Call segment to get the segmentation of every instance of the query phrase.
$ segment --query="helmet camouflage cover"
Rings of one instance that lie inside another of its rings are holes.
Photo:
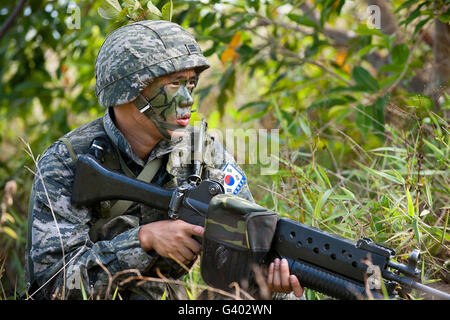
[[[100,104],[105,107],[109,107],[126,103],[133,101],[148,84],[154,79],[169,74],[193,68],[198,74],[210,66],[208,60],[204,57],[200,48],[193,36],[180,26],[168,21],[153,20],[149,21],[140,21],[119,28],[108,35],[99,51],[95,65],[95,74],[96,80],[95,91]]]

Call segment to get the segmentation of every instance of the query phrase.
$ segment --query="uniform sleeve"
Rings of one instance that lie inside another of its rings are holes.
[[[138,238],[139,226],[119,234],[111,240],[93,243],[89,237],[89,224],[92,214],[91,210],[85,207],[75,207],[71,205],[71,193],[74,177],[74,166],[66,148],[63,143],[57,142],[46,150],[38,164],[34,181],[35,196],[32,214],[32,241],[30,255],[34,271],[34,276],[39,287],[46,284],[42,289],[45,297],[49,298],[54,294],[64,294],[65,298],[81,298],[83,289],[88,296],[104,295],[112,278],[118,272],[130,269],[136,270],[142,273],[151,266],[156,258],[149,255],[141,248]]]

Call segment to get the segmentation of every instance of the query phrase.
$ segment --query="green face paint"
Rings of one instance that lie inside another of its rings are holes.
[[[146,99],[149,106],[140,110],[153,121],[160,132],[165,138],[170,139],[170,135],[167,130],[173,130],[185,128],[189,121],[190,116],[193,103],[192,93],[197,81],[196,77],[192,79],[184,81],[174,81],[168,84],[153,89],[149,94],[150,98]]]
[[[163,86],[155,90],[156,92],[151,92],[151,97],[148,101],[157,115],[160,116],[163,121],[173,120],[190,113],[193,102],[192,94],[193,88],[188,89],[185,84],[180,84],[180,86],[175,88],[166,86]]]

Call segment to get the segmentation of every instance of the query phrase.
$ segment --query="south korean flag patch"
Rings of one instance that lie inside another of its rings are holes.
[[[224,184],[225,192],[226,194],[230,194],[237,195],[245,183],[246,182],[246,178],[245,177],[235,166],[228,162],[224,168],[223,171],[225,175],[224,180]]]

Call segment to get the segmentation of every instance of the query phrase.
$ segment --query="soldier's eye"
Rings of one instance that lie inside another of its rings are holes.
[[[179,86],[180,85],[180,81],[174,81],[170,83],[172,84],[170,85]]]

